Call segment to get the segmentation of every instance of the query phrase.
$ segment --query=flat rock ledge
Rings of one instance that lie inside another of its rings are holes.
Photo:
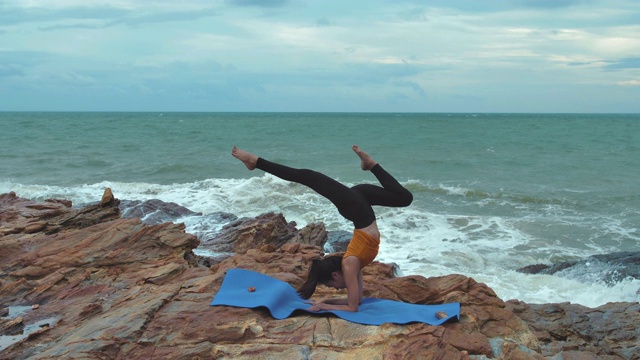
[[[303,283],[310,261],[322,255],[322,248],[312,244],[316,235],[320,244],[327,239],[323,231],[300,233],[279,214],[267,214],[252,222],[254,229],[242,225],[242,251],[221,261],[202,261],[191,251],[201,243],[194,235],[185,233],[183,224],[166,223],[147,225],[137,218],[123,219],[118,208],[119,201],[109,192],[95,204],[76,210],[65,200],[30,201],[10,193],[0,195],[0,359],[434,359],[640,359],[639,335],[640,307],[637,303],[608,304],[595,309],[569,304],[528,304],[517,301],[503,302],[488,286],[461,275],[426,278],[421,276],[394,277],[394,265],[375,262],[365,269],[365,296],[423,304],[458,302],[462,304],[461,319],[438,326],[422,324],[368,326],[351,323],[331,315],[315,315],[302,312],[284,320],[274,320],[266,310],[208,306],[229,268],[244,268],[269,274],[296,287]],[[339,294],[321,286],[317,296],[323,297]],[[307,244],[282,240],[283,235],[306,240]],[[250,246],[252,233],[258,238],[255,247]],[[286,231],[273,231],[284,221]],[[268,234],[277,234],[272,244]]]

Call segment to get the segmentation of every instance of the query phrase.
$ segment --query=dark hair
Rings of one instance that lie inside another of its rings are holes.
[[[318,283],[325,283],[331,280],[332,274],[334,271],[342,272],[342,256],[328,256],[322,259],[314,259],[309,270],[309,273],[306,281],[297,291],[300,296],[305,299],[309,299],[314,293]]]

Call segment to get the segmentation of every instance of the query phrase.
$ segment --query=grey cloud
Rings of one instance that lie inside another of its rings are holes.
[[[610,61],[608,65],[605,66],[606,69],[611,70],[634,69],[640,69],[640,57],[635,57],[631,58],[626,58],[620,59],[616,61]]]
[[[218,16],[219,14],[215,9],[205,9],[203,10],[184,12],[176,12],[152,13],[139,16],[131,15],[111,22],[111,24],[120,24],[133,25],[133,26],[146,23],[156,23],[189,21],[207,17]]]
[[[24,71],[24,67],[20,65],[16,64],[0,64],[0,78],[16,77],[23,76],[25,72]]]
[[[245,6],[249,6],[269,8],[282,7],[287,5],[291,2],[288,0],[226,0],[227,3],[232,6],[239,6],[241,7]]]
[[[594,0],[510,0],[506,1],[502,0],[487,0],[483,1],[473,0],[433,0],[428,2],[428,7],[437,7],[458,9],[458,10],[483,13],[488,12],[508,10],[522,8],[546,8],[550,9],[563,8],[590,2]],[[420,6],[424,6],[426,2],[419,0],[408,0],[407,2],[413,3]],[[404,15],[417,16],[422,16],[419,9],[414,9],[414,13]]]
[[[0,12],[0,24],[6,25],[35,22],[41,22],[80,19],[91,19],[106,20],[125,16],[128,12],[127,10],[114,8],[109,6],[93,7],[75,7],[58,10],[46,9],[32,9],[26,10],[22,8],[14,8],[3,6]]]
[[[110,23],[95,24],[89,25],[91,24],[85,24],[77,23],[60,25],[44,26],[38,27],[39,30],[44,31],[62,30],[71,29],[99,29],[108,27],[114,25],[111,21]]]
[[[38,51],[0,51],[0,64],[3,64],[5,66],[11,66],[15,67],[18,66],[24,69],[24,68],[32,66],[43,63],[49,61],[52,57],[52,55],[44,52]]]
[[[592,65],[595,63],[593,62],[570,62],[566,64],[569,66],[585,66]]]
[[[0,23],[4,25],[39,22],[45,23],[55,21],[56,24],[39,26],[39,29],[44,31],[64,29],[97,29],[120,25],[135,26],[148,23],[180,22],[194,20],[206,17],[217,16],[218,12],[214,8],[191,11],[159,12],[155,11],[149,12],[135,11],[108,6],[86,7],[74,7],[57,10],[45,9],[31,9],[11,8],[5,6],[0,13]],[[95,20],[92,24],[80,21]],[[66,24],[59,24],[63,20]]]
[[[203,10],[199,11],[188,12],[154,13],[139,15],[132,13],[99,23],[94,24],[78,23],[73,23],[60,25],[44,26],[40,27],[41,30],[75,29],[97,29],[106,28],[119,25],[125,25],[135,27],[143,24],[154,23],[181,22],[186,21],[190,21],[205,17],[218,16],[217,12],[213,10]]]
[[[374,82],[386,82],[392,79],[417,75],[422,72],[430,70],[423,66],[401,63],[403,64],[370,64],[366,65],[358,64],[353,64],[348,66],[348,71],[345,71],[346,75],[341,76],[346,76],[348,81],[365,82],[369,83]]]
[[[498,2],[492,1],[462,0],[433,0],[428,3],[428,7],[441,8],[450,8],[473,12],[487,12],[505,8],[506,6],[503,1]],[[423,6],[426,6],[425,2],[420,0],[408,0],[408,2],[420,7],[405,11],[401,15],[402,17],[414,20],[424,20],[423,11]]]
[[[326,18],[320,18],[316,20],[316,25],[319,26],[330,26],[331,24],[330,20]]]
[[[231,66],[225,66],[215,63],[207,63],[202,65],[203,69],[199,74],[207,74],[203,78],[221,79],[248,84],[281,84],[286,83],[290,85],[305,86],[312,84],[331,87],[341,85],[360,86],[377,85],[387,83],[392,83],[399,86],[410,88],[418,94],[423,90],[408,81],[403,79],[426,71],[432,71],[433,69],[422,66],[407,64],[376,64],[372,65],[354,64],[348,64],[332,69],[291,69],[284,72],[271,72],[265,73],[241,70]],[[173,73],[179,65],[175,64],[170,66],[166,71]]]
[[[520,1],[524,6],[534,8],[552,8],[550,9],[559,8],[563,8],[581,4],[591,2],[591,0],[526,0]]]
[[[411,89],[421,98],[425,98],[428,96],[427,95],[424,89],[418,84],[414,82],[410,81],[409,82],[405,82],[401,83],[403,85]]]

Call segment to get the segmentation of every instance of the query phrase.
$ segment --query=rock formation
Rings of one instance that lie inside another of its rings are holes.
[[[566,271],[580,271],[580,268],[588,269],[591,274],[594,268],[600,269],[600,278],[602,282],[611,285],[629,278],[640,279],[640,252],[619,252],[617,253],[594,255],[582,260],[560,262],[552,265],[538,264],[528,266],[518,269],[519,272],[534,274],[557,274]]]
[[[351,323],[331,315],[298,314],[283,320],[274,320],[266,310],[208,306],[229,268],[244,268],[269,274],[296,287],[303,283],[310,262],[321,255],[327,236],[323,224],[313,224],[300,231],[280,214],[265,214],[254,219],[233,220],[207,242],[223,244],[236,254],[221,261],[205,261],[191,252],[201,243],[196,236],[185,233],[183,224],[165,223],[145,224],[138,218],[122,218],[118,207],[119,201],[107,194],[104,201],[75,210],[68,201],[53,200],[37,203],[9,193],[0,197],[0,359],[87,359],[199,359],[217,358],[240,359],[272,358],[283,359],[339,359],[346,358],[379,359],[638,359],[640,313],[638,303],[609,304],[593,310],[569,304],[531,305],[516,301],[504,302],[487,286],[461,274],[427,278],[420,276],[395,277],[393,265],[376,262],[364,269],[365,286],[364,295],[421,304],[461,302],[461,321],[451,321],[437,327],[423,324],[368,326]],[[316,297],[337,296],[337,291],[320,286]]]

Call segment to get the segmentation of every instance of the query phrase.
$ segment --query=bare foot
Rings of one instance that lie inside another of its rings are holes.
[[[353,145],[352,150],[359,156],[361,160],[361,166],[362,170],[369,170],[374,167],[377,163],[372,157],[360,149],[357,145]]]
[[[255,155],[246,151],[240,149],[235,146],[232,149],[232,155],[244,163],[246,167],[250,170],[254,170],[257,162],[258,156]]]

